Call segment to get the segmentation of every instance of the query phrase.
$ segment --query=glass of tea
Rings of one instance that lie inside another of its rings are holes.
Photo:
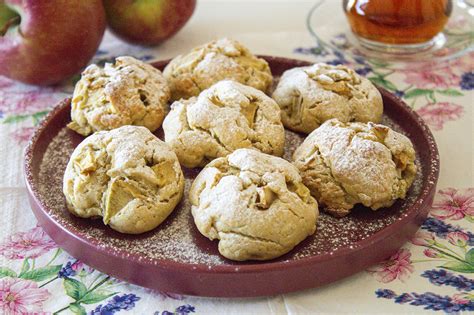
[[[364,47],[373,50],[394,53],[414,53],[426,50],[433,46],[436,41],[443,40],[442,31],[452,11],[452,0],[343,0],[343,7],[353,33]]]

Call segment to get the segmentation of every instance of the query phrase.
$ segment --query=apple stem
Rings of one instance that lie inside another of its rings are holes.
[[[19,24],[21,19],[20,16],[15,16],[6,21],[6,22],[2,28],[0,28],[0,36],[4,36],[8,30],[12,25],[17,25]]]

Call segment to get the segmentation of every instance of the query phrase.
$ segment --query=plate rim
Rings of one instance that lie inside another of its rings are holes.
[[[422,181],[421,191],[413,203],[408,213],[388,226],[366,238],[352,244],[353,248],[347,246],[341,247],[332,252],[286,261],[251,261],[251,263],[238,264],[208,265],[201,263],[187,263],[179,262],[169,259],[154,259],[127,252],[126,250],[101,246],[95,240],[84,235],[78,229],[63,226],[50,215],[50,211],[41,198],[33,176],[32,167],[33,159],[37,142],[46,131],[49,123],[60,112],[70,105],[71,96],[59,101],[55,106],[42,120],[35,130],[24,151],[23,174],[30,201],[36,203],[44,215],[60,229],[84,245],[115,259],[124,259],[140,265],[163,269],[178,272],[224,274],[259,273],[266,272],[281,271],[315,264],[358,252],[372,246],[392,234],[394,230],[409,223],[420,214],[420,210],[424,208],[434,193],[439,176],[440,166],[438,149],[433,135],[426,124],[419,115],[402,100],[383,88],[377,87],[385,97],[391,98],[393,102],[400,104],[400,108],[414,120],[417,121],[423,132],[422,139],[429,144],[429,160],[433,162],[434,167],[430,167],[427,173],[426,180]],[[290,61],[298,66],[312,64],[312,62],[297,59],[264,55],[258,56],[276,62]],[[157,68],[165,64],[170,60],[162,60],[150,63]],[[33,205],[31,205],[35,216],[39,219]]]

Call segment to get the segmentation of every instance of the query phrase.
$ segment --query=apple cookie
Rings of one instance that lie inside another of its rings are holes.
[[[311,66],[295,68],[285,71],[272,95],[273,99],[278,103],[282,111],[282,119],[284,126],[297,132],[310,133],[328,119],[336,118],[343,122],[380,122],[383,111],[383,101],[380,93],[374,85],[367,79],[360,76],[353,70],[342,65],[334,66],[322,63],[318,63]]]
[[[269,97],[257,89],[232,81],[225,80],[217,83],[197,96],[187,100],[176,101],[172,104],[170,112],[165,119],[163,126],[166,141],[175,151],[181,164],[186,167],[192,167],[203,166],[213,159],[224,156],[240,148],[255,148],[265,153],[281,156],[284,150],[284,128],[280,119],[280,110],[277,104]]]
[[[415,152],[411,141],[405,136],[385,126],[372,123],[346,123],[333,119],[324,123],[310,134],[295,152],[293,156],[294,165],[298,168],[305,184],[324,210],[337,217],[342,217],[348,215],[355,204],[360,203],[374,210],[384,207],[389,207],[399,198],[404,198],[416,175]]]
[[[210,163],[202,170],[193,183],[189,193],[194,221],[199,231],[211,240],[219,239],[218,250],[226,258],[239,261],[250,260],[266,260],[275,258],[288,252],[307,237],[315,232],[318,215],[318,204],[302,181],[297,169],[289,162],[281,158],[262,153],[253,149],[238,149],[228,156],[216,159]]]
[[[170,91],[166,81],[160,71],[152,66],[134,58],[125,56],[116,58],[115,64],[106,63],[104,69],[96,65],[91,65],[85,69],[75,88],[71,103],[71,122],[68,127],[85,136],[97,131],[114,129],[126,125],[136,125],[143,126],[153,131],[160,127],[165,115],[168,101],[170,97]]]
[[[166,67],[163,73],[169,84],[171,90],[172,100],[185,99],[199,95],[200,92],[208,88],[217,82],[226,79],[233,80],[266,92],[272,83],[272,75],[268,64],[264,59],[258,58],[251,53],[248,49],[238,42],[227,38],[223,38],[192,49],[189,53],[175,57]]]
[[[177,157],[167,144],[157,138],[147,128],[136,126],[124,126],[114,130],[97,132],[87,138],[79,144],[71,156],[64,175],[63,190],[69,211],[74,215],[85,218],[102,217],[104,224],[108,225],[113,229],[123,233],[138,234],[154,229],[171,213],[182,197],[184,188],[184,178]]]

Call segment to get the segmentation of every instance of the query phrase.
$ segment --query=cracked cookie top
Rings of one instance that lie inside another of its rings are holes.
[[[389,207],[399,198],[404,198],[416,175],[415,152],[411,141],[405,136],[383,125],[371,123],[344,123],[333,119],[327,121],[309,135],[295,152],[293,157],[294,163],[299,170],[304,182],[323,209],[333,215],[339,217],[349,214],[354,205],[360,203],[375,210],[384,207]]]
[[[297,132],[310,133],[328,119],[336,118],[343,122],[380,122],[383,111],[383,101],[380,93],[370,81],[360,76],[353,70],[341,65],[334,66],[322,63],[318,63],[311,66],[295,68],[285,71],[273,93],[272,97],[279,105],[282,110],[282,119],[284,126]]]
[[[218,250],[226,258],[239,261],[248,260],[265,260],[275,258],[288,252],[308,236],[314,233],[319,212],[317,203],[303,183],[297,169],[286,160],[251,149],[240,149],[225,157],[216,159],[204,168],[194,181],[189,194],[195,223],[200,232],[211,240],[219,239]]]
[[[97,132],[82,141],[72,154],[69,161],[64,175],[63,188],[69,211],[77,216],[85,218],[102,217],[104,224],[108,225],[113,229],[123,233],[137,234],[151,230],[160,224],[173,210],[183,195],[184,185],[184,178],[177,157],[167,144],[157,138],[147,128],[134,126],[125,126],[114,130]]]
[[[125,56],[116,58],[115,64],[106,63],[103,69],[96,65],[91,65],[85,69],[75,87],[71,103],[71,122],[68,127],[85,136],[97,131],[114,129],[126,125],[136,125],[143,126],[153,131],[160,127],[166,112],[168,101],[170,97],[170,91],[166,81],[160,71],[152,66],[134,58]]]
[[[217,83],[199,95],[188,100],[177,101],[172,104],[170,112],[165,119],[163,126],[166,142],[170,144],[175,151],[181,164],[186,167],[203,166],[215,158],[224,156],[240,148],[255,148],[265,153],[281,156],[284,150],[284,128],[280,119],[280,111],[278,105],[269,97],[257,89],[232,81],[225,80]]]
[[[267,91],[272,82],[272,75],[268,64],[264,59],[258,58],[252,54],[249,50],[237,41],[226,38],[222,38],[208,43],[192,49],[189,53],[175,57],[166,67],[163,73],[170,86],[173,100],[184,99],[199,95],[201,91],[208,88],[218,81],[228,79],[236,81],[263,91]]]

